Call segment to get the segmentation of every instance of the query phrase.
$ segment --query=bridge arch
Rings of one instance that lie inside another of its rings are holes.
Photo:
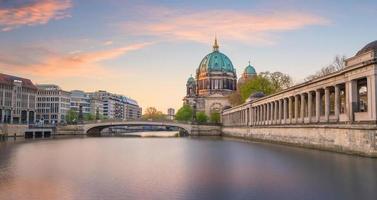
[[[189,124],[178,123],[172,122],[162,122],[142,121],[124,121],[122,122],[108,122],[100,123],[88,124],[84,125],[84,133],[89,136],[100,136],[102,130],[106,128],[118,126],[157,126],[174,127],[179,128],[184,130],[189,134],[191,134],[191,125]]]

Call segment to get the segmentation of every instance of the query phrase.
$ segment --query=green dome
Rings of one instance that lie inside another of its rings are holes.
[[[187,84],[193,84],[191,83],[195,84],[195,79],[191,76],[190,76],[187,81]]]
[[[249,65],[245,68],[244,73],[247,74],[252,75],[256,75],[257,74],[255,69],[251,64],[250,66],[250,62]]]
[[[200,71],[209,71],[207,72],[216,71],[229,72],[233,72],[235,71],[232,63],[230,59],[224,54],[220,52],[219,51],[218,49],[219,47],[217,43],[217,40],[215,40],[215,43],[213,47],[213,52],[205,56],[202,60],[199,66]]]

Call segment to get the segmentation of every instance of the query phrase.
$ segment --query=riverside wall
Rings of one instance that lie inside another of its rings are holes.
[[[354,154],[371,157],[377,157],[377,126],[373,125],[353,126],[345,125],[327,126],[329,125],[306,126],[286,126],[241,127],[242,126],[222,127],[222,135],[228,137],[233,137],[256,141],[270,142],[275,143],[318,149],[350,154]]]

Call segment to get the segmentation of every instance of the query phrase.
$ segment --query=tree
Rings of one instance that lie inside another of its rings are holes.
[[[193,110],[190,105],[183,105],[177,112],[175,116],[175,119],[179,121],[190,121],[192,120]]]
[[[161,120],[165,119],[165,115],[160,111],[159,112],[156,108],[152,107],[148,107],[145,111],[144,115],[142,117],[143,119],[150,120]]]
[[[275,72],[271,73],[268,71],[264,72],[263,71],[260,75],[270,80],[272,85],[272,87],[275,91],[276,92],[280,91],[289,87],[292,86],[293,80],[292,82],[292,78],[288,75],[281,72]]]
[[[90,121],[95,119],[95,116],[91,113],[85,113],[83,116],[84,121]]]
[[[309,76],[305,78],[305,81],[309,81],[317,78],[322,77],[327,75],[341,70],[345,68],[345,62],[346,58],[343,54],[343,56],[336,55],[332,63],[331,64],[327,66],[322,68],[314,74]]]
[[[69,123],[72,123],[77,122],[78,118],[78,112],[72,109],[70,109],[67,113],[66,117],[66,121]]]
[[[262,75],[258,75],[253,79],[245,81],[244,83],[240,85],[239,90],[242,100],[242,102],[246,102],[244,101],[253,93],[258,92],[262,92],[267,95],[271,94],[277,91],[276,88],[274,88],[272,83],[267,77]]]
[[[239,90],[235,91],[228,96],[229,103],[233,106],[239,105],[243,103],[244,102],[240,94]]]
[[[203,112],[197,112],[196,114],[196,118],[197,122],[202,123],[206,123],[208,120],[208,116]]]
[[[238,84],[238,90],[229,95],[228,99],[232,106],[240,105],[245,102],[250,95],[257,92],[261,92],[265,94],[265,95],[269,95],[278,92],[291,86],[293,82],[291,77],[289,75],[279,72],[273,72],[265,71],[267,72],[262,72],[258,75],[241,83]]]
[[[220,113],[218,112],[212,112],[210,115],[210,122],[215,123],[220,123]]]

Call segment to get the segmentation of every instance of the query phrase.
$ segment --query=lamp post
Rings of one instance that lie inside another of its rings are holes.
[[[196,106],[197,102],[195,98],[193,101],[193,107],[192,105],[193,109],[192,123],[195,123],[196,121],[196,114],[197,104]]]
[[[83,123],[83,109],[82,105],[79,105],[79,110],[78,119],[78,123]]]

